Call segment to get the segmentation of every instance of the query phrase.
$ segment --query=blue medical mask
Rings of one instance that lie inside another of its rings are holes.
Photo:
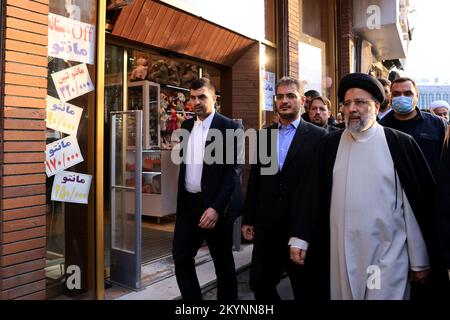
[[[392,98],[392,101],[391,106],[394,110],[394,111],[399,113],[400,114],[407,114],[413,111],[414,110],[413,99],[412,97],[400,96],[398,97]]]

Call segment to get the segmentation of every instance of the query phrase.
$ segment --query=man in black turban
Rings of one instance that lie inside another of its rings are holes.
[[[343,77],[339,84],[338,91],[338,97],[340,102],[343,103],[347,90],[353,88],[359,88],[364,90],[368,92],[372,95],[373,99],[379,102],[380,104],[384,102],[385,96],[384,88],[380,81],[373,77],[367,74],[359,73],[352,73]]]
[[[365,74],[355,73],[344,77],[339,84],[338,93],[344,113],[346,130],[329,133],[320,144],[308,176],[299,183],[291,215],[293,219],[291,231],[290,248],[291,258],[294,262],[305,266],[305,272],[311,274],[305,284],[311,298],[339,300],[394,300],[416,298],[418,292],[426,293],[423,297],[432,299],[437,297],[442,298],[440,287],[446,281],[446,271],[439,256],[436,217],[432,213],[435,194],[434,180],[422,153],[412,137],[395,130],[383,127],[376,122],[376,115],[384,98],[384,88],[377,79]]]

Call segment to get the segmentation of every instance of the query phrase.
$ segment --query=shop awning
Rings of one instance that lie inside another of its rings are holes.
[[[194,57],[223,65],[232,66],[235,62],[255,41],[203,19],[159,2],[146,0],[134,0],[132,4],[123,8],[115,21],[112,31],[113,35]]]
[[[353,30],[360,36],[371,43],[376,57],[381,60],[393,60],[406,58],[407,54],[408,44],[411,36],[409,28],[405,0],[400,1],[382,0],[359,0],[353,2]]]

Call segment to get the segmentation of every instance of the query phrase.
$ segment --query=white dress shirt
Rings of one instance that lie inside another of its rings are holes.
[[[215,113],[214,109],[211,114],[202,121],[198,117],[195,122],[189,137],[187,148],[186,157],[185,186],[186,191],[193,193],[197,193],[202,192],[201,187],[202,172],[205,147],[208,131],[211,125]]]
[[[391,107],[388,108],[388,109],[383,112],[379,111],[378,115],[377,115],[379,119],[379,120],[383,119],[386,115],[392,111]]]

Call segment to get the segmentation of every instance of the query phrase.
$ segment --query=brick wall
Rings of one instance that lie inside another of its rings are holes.
[[[3,116],[4,94],[4,78],[3,74],[4,60],[4,46],[5,30],[1,26],[5,26],[5,12],[6,6],[4,2],[0,0],[0,199],[2,199],[2,195],[1,180],[3,169],[3,134],[2,136],[3,128]],[[2,204],[0,200],[0,236],[2,233],[3,228],[2,217]],[[2,290],[2,288],[3,268],[0,263],[0,294]],[[2,255],[1,237],[0,239],[0,258]]]
[[[299,77],[299,57],[298,46],[299,38],[301,27],[301,4],[299,0],[288,0],[288,22],[287,20],[288,28],[288,66],[288,75],[297,78]]]
[[[337,31],[341,34],[341,39],[340,66],[340,77],[347,75],[351,70],[351,48],[350,44],[355,40],[355,37],[352,30],[353,30],[352,22],[353,16],[353,0],[341,0],[337,3],[340,5],[340,16],[338,22],[339,27],[340,25],[340,30]]]
[[[255,44],[233,65],[231,73],[232,89],[232,112],[231,117],[243,119],[243,124],[245,129],[253,128],[255,129],[259,129],[260,123],[260,93],[259,88],[260,84],[259,71],[259,44]],[[249,170],[249,166],[247,164],[244,168],[243,177],[243,187],[246,191]],[[247,151],[245,155],[249,155]]]
[[[6,0],[6,28],[4,76],[3,144],[4,165],[1,178],[2,200],[0,245],[2,254],[0,258],[1,276],[0,299],[45,299],[45,276],[46,216],[46,178],[44,164],[45,156],[46,134],[45,114],[47,86],[47,28],[48,0]]]

